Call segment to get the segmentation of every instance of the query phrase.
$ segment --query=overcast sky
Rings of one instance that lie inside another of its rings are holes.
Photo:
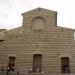
[[[70,28],[75,29],[75,1],[73,0],[0,0],[0,29],[3,29],[1,28],[6,29],[10,29],[18,27],[22,25],[22,18],[21,14],[25,12],[35,8],[40,7],[56,11],[58,12],[58,14],[57,19],[58,17],[57,21],[58,19],[57,24],[59,26]]]

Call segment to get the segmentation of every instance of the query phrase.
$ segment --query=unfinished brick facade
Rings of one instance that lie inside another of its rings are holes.
[[[59,73],[64,72],[64,70],[63,66],[66,64],[67,64],[69,71],[69,72],[74,73],[75,71],[75,49],[74,32],[75,30],[67,28],[59,27],[57,25],[57,12],[41,8],[37,8],[37,9],[32,10],[28,12],[22,14],[23,18],[23,22],[22,27],[17,28],[10,30],[2,30],[0,36],[0,67],[2,70],[2,68],[7,66],[9,62],[9,57],[10,59],[10,60],[14,60],[15,63],[14,64],[15,70],[20,70],[22,71],[26,69],[27,70],[28,70],[32,69],[34,73],[38,69],[41,71],[39,72],[44,71],[46,73]],[[1,37],[2,36],[4,36],[4,38]],[[3,35],[2,34],[3,32]]]

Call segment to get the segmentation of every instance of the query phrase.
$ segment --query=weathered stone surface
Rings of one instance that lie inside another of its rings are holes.
[[[55,11],[53,11],[45,9],[38,8],[33,10],[32,10],[26,13],[22,14],[23,16],[23,23],[22,27],[21,27],[14,29],[6,31],[6,38],[4,42],[0,42],[0,67],[4,66],[5,68],[7,65],[9,60],[9,56],[14,56],[16,57],[15,64],[15,70],[21,70],[19,71],[32,68],[33,64],[33,54],[37,52],[36,51],[40,53],[41,55],[42,53],[42,67],[44,72],[47,73],[60,73],[61,71],[61,57],[69,57],[70,61],[70,69],[73,74],[75,71],[75,49],[74,32],[75,30],[61,27],[59,27],[55,24],[57,24],[57,12]],[[37,19],[37,18],[41,18],[41,21],[38,20]],[[40,27],[35,26],[37,25],[40,24]],[[34,23],[35,27],[33,27],[33,23]],[[39,24],[37,21],[41,22]],[[42,21],[44,24],[41,23]],[[36,20],[34,20],[35,18]]]

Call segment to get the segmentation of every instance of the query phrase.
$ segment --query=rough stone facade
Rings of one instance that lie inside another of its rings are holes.
[[[32,10],[28,12],[22,14],[23,18],[23,23],[22,27],[16,28],[17,29],[7,30],[2,30],[0,35],[0,68],[3,69],[1,68],[6,68],[7,64],[8,66],[9,61],[9,57],[15,57],[15,70],[19,70],[22,71],[26,69],[26,70],[30,70],[32,68],[33,70],[33,57],[34,59],[33,55],[41,55],[42,64],[41,66],[42,66],[41,70],[45,72],[46,74],[46,72],[53,73],[61,73],[61,68],[62,62],[61,58],[64,57],[70,58],[69,59],[69,65],[68,63],[71,74],[75,72],[75,47],[74,32],[75,30],[66,28],[60,27],[57,26],[57,12],[55,11],[53,11],[41,8],[37,8],[37,9]]]

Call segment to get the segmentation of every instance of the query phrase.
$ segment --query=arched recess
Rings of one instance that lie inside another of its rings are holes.
[[[33,54],[33,72],[41,72],[42,70],[42,55],[40,54]]]
[[[35,17],[32,21],[32,29],[35,30],[44,30],[45,28],[46,22],[44,18],[39,16],[37,17]]]

